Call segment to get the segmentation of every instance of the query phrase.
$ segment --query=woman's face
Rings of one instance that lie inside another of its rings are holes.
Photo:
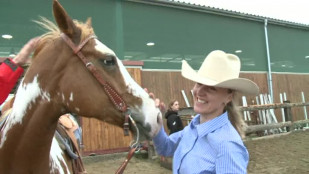
[[[175,101],[171,107],[172,110],[174,111],[178,111],[179,109],[179,102],[177,101]]]
[[[223,113],[225,105],[231,101],[233,97],[233,93],[228,91],[228,89],[224,88],[214,87],[196,83],[193,89],[194,101],[194,110],[195,112],[204,116],[215,117],[220,115]]]

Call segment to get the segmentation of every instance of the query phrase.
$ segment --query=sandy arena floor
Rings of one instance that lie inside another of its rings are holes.
[[[245,143],[249,151],[250,159],[248,169],[248,174],[298,174],[302,174],[309,173],[309,130],[305,131],[294,132],[289,134],[269,139],[256,140],[246,141]],[[88,157],[83,158],[88,174],[112,174],[116,171],[125,159],[126,153],[121,154],[105,155],[102,156]],[[154,159],[150,159],[139,157],[133,157],[129,163],[124,173],[127,174],[171,174],[172,171],[161,166],[158,158]]]

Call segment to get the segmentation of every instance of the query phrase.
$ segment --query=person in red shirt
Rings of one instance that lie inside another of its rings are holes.
[[[32,39],[26,44],[24,46],[16,57],[13,59],[8,58],[4,60],[0,66],[0,105],[5,101],[8,96],[10,92],[17,82],[19,78],[22,74],[24,70],[21,66],[22,66],[27,63],[30,63],[31,59],[30,58],[30,54],[35,50],[36,46],[40,39],[39,37],[36,37]]]

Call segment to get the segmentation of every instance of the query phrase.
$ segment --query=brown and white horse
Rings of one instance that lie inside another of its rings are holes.
[[[159,109],[155,107],[154,100],[132,79],[120,60],[116,57],[115,53],[96,38],[89,19],[85,24],[72,20],[57,0],[53,1],[53,11],[57,26],[46,20],[40,23],[51,31],[43,35],[33,57],[32,63],[28,69],[16,93],[11,114],[5,121],[0,130],[0,173],[9,174],[29,173],[33,174],[52,173],[72,173],[72,167],[64,161],[66,157],[62,152],[54,136],[59,117],[66,113],[75,113],[79,115],[95,118],[122,127],[128,116],[136,122],[142,136],[149,138],[155,135],[159,130],[161,125],[158,121],[161,116]]]

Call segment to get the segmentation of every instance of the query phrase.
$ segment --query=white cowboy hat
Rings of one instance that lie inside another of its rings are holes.
[[[210,86],[232,89],[241,92],[249,94],[258,94],[259,90],[258,86],[252,81],[248,79],[243,78],[239,78],[240,69],[241,65],[239,58],[235,55],[231,54],[227,54],[224,52],[219,50],[215,50],[208,54],[208,55],[205,59],[200,68],[197,72],[184,60],[182,62],[182,76],[186,78],[195,82]]]

